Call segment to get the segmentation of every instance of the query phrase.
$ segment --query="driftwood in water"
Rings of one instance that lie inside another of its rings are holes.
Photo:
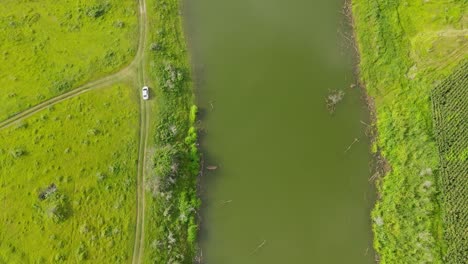
[[[210,101],[209,103],[211,107],[211,111],[215,110],[214,109],[214,104],[213,106],[214,101]]]
[[[221,207],[222,206],[226,205],[232,202],[234,200],[222,200],[220,203]]]
[[[195,263],[201,264],[202,262],[203,264],[203,252],[201,248],[200,250],[195,258]]]
[[[379,177],[380,177],[380,171],[379,173],[378,171],[374,173],[369,179],[370,182],[373,181]]]
[[[337,104],[343,100],[345,93],[341,90],[332,90],[334,91],[330,91],[326,99],[326,104],[328,109],[331,114],[333,114],[335,110]]]
[[[207,166],[206,168],[207,170],[211,170],[212,171],[217,169],[219,167],[217,166]]]
[[[355,138],[353,142],[349,145],[347,149],[344,151],[345,153],[348,152],[355,143],[359,142],[359,139],[357,138]]]
[[[371,127],[371,125],[361,120],[360,119],[360,123],[368,127]]]
[[[264,245],[265,247],[266,241],[267,240],[263,240],[263,242],[257,246],[255,250],[251,252],[250,256],[251,255],[253,255],[259,251]]]

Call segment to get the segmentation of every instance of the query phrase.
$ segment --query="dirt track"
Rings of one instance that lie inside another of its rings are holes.
[[[149,130],[149,123],[150,105],[146,101],[140,100],[141,103],[140,108],[140,138],[138,163],[137,182],[137,207],[136,226],[134,247],[132,263],[134,264],[141,263],[142,261],[144,249],[144,234],[145,212],[145,178],[144,176],[146,160],[146,153]],[[139,50],[141,53],[139,59],[139,64],[136,72],[138,76],[138,82],[140,88],[148,83],[146,72],[144,52],[145,48],[147,32],[146,5],[146,0],[139,0],[140,10],[140,29]]]

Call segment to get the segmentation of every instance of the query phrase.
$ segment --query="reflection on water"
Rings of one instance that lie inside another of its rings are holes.
[[[245,0],[229,1],[211,0],[187,0],[184,11],[186,28],[194,66],[199,104],[204,112],[203,123],[204,133],[202,144],[206,165],[218,166],[217,170],[205,171],[202,182],[203,201],[201,243],[205,262],[209,264],[343,263],[352,264],[373,263],[369,214],[373,201],[373,192],[369,169],[368,139],[364,135],[367,115],[359,88],[349,88],[353,83],[351,48],[343,49],[345,40],[337,31],[342,30],[342,1],[314,0]],[[343,101],[338,104],[333,116],[327,111],[326,98],[330,90],[342,89],[345,93]]]

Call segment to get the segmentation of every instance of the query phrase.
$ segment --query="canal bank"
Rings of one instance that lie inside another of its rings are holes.
[[[314,2],[298,0],[287,4],[280,1],[252,1],[244,0],[226,3],[212,0],[202,0],[195,2],[185,2],[185,23],[194,69],[198,101],[203,118],[201,147],[205,165],[217,166],[217,170],[206,170],[202,176],[200,191],[203,199],[200,243],[205,263],[373,263],[372,238],[369,215],[374,199],[370,169],[369,140],[365,134],[368,115],[361,91],[354,86],[352,48],[347,40],[348,32],[343,27],[342,1],[320,1]],[[333,115],[328,112],[325,101],[331,90],[342,90],[345,94],[343,101],[338,104]]]
[[[455,181],[456,169],[451,176],[446,171],[451,168],[443,163],[446,153],[456,157],[459,150],[455,148],[449,152],[442,153],[443,146],[438,145],[445,140],[444,131],[435,120],[442,115],[434,110],[440,98],[433,96],[447,77],[453,75],[458,76],[454,69],[461,66],[462,62],[467,59],[467,4],[462,1],[445,2],[423,1],[396,1],[382,0],[374,1],[354,0],[353,4],[357,41],[361,56],[360,67],[360,76],[370,97],[375,101],[375,109],[376,121],[374,125],[378,135],[373,150],[381,154],[388,164],[388,169],[378,180],[379,199],[372,213],[373,227],[375,238],[374,246],[382,263],[464,263],[466,255],[463,233],[463,227],[468,225],[460,216],[465,203],[463,193],[452,186],[463,186],[464,174]],[[462,146],[466,136],[462,130],[451,124],[450,132],[460,138],[450,140]],[[463,115],[463,107],[458,107],[445,122],[455,122],[456,118]],[[459,99],[447,92],[443,104],[448,106],[450,101]],[[466,163],[460,154],[460,166]],[[459,84],[464,80],[460,77]],[[448,177],[452,178],[448,184]]]

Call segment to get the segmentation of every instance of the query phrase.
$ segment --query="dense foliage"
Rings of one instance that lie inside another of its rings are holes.
[[[390,168],[378,182],[380,198],[372,213],[374,235],[374,246],[382,263],[442,263],[444,252],[443,228],[439,180],[439,156],[432,123],[430,92],[435,85],[446,77],[461,60],[466,57],[466,5],[464,1],[355,0],[352,7],[355,22],[356,38],[360,53],[360,68],[361,78],[375,104],[377,138],[373,149],[386,159]]]
[[[153,263],[193,263],[196,252],[196,241],[198,228],[196,214],[200,202],[197,196],[197,176],[200,170],[195,124],[197,112],[197,107],[193,105],[193,94],[188,57],[181,23],[180,14],[179,0],[151,0],[149,4],[150,37],[150,51],[149,59],[151,79],[155,80],[157,113],[156,134],[154,140],[155,145],[154,168],[151,178],[146,179],[147,189],[151,194],[148,208],[149,216],[146,237],[145,261]]]
[[[445,228],[444,233],[447,244],[447,252],[444,261],[447,263],[462,263],[468,259],[468,142],[468,60],[442,83],[433,90],[432,99],[434,108],[433,109],[436,130],[440,153],[442,177],[441,181],[444,205],[444,218]]]

